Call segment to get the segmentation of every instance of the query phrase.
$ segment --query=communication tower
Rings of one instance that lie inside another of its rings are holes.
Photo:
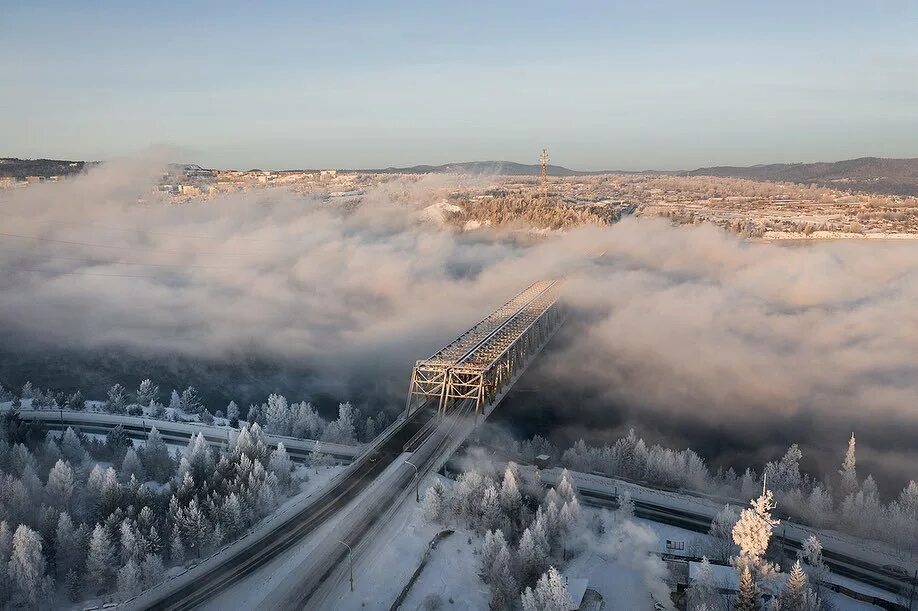
[[[540,187],[543,204],[547,204],[548,194],[548,171],[549,157],[548,150],[543,148],[540,157]]]

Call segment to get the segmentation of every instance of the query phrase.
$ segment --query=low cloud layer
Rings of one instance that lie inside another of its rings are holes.
[[[525,246],[498,236],[457,234],[423,220],[422,210],[454,190],[457,179],[441,176],[387,184],[369,192],[358,209],[278,191],[258,191],[179,206],[156,201],[150,188],[162,167],[143,160],[108,164],[74,180],[0,193],[0,327],[9,345],[97,349],[117,347],[141,353],[230,360],[243,353],[303,364],[330,379],[350,377],[367,368],[399,387],[406,386],[411,365],[536,279],[568,273],[567,293],[575,314],[538,370],[546,385],[590,402],[564,408],[585,410],[592,431],[607,435],[635,424],[651,438],[762,460],[775,457],[787,441],[798,441],[820,468],[830,468],[851,429],[858,432],[866,465],[903,478],[914,466],[918,419],[918,244],[836,243],[794,246],[746,243],[713,227],[674,228],[662,221],[630,220],[608,228],[587,228]],[[590,430],[569,421],[569,436]]]

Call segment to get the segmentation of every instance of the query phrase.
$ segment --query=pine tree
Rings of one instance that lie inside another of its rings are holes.
[[[141,461],[137,453],[133,448],[129,448],[125,454],[122,464],[120,473],[122,481],[129,481],[132,475],[139,481],[146,481],[146,475]]]
[[[64,579],[69,572],[78,570],[82,567],[84,556],[84,548],[85,544],[80,534],[75,528],[72,520],[67,512],[62,512],[59,517],[56,529],[55,540],[55,555],[56,573],[59,579]]]
[[[545,549],[537,540],[531,528],[527,528],[520,539],[518,547],[518,556],[523,584],[532,584],[540,576],[547,566],[547,554]]]
[[[172,534],[170,546],[170,558],[173,563],[179,565],[184,564],[185,558],[185,549],[180,536],[178,528],[176,528]]]
[[[7,567],[7,574],[10,581],[16,588],[20,597],[36,606],[43,596],[45,587],[45,559],[42,553],[42,544],[40,535],[26,525],[19,525],[13,537],[12,552]]]
[[[195,388],[193,386],[189,386],[181,395],[180,404],[181,409],[185,412],[195,414],[200,412],[203,407],[202,403]]]
[[[697,611],[702,608],[706,608],[712,611],[719,606],[719,597],[715,581],[713,570],[707,557],[703,556],[699,568],[697,575],[688,592],[689,609]]]
[[[742,570],[740,581],[740,589],[734,607],[734,611],[761,611],[761,598],[754,578],[748,567]]]
[[[853,432],[848,442],[848,447],[839,472],[841,480],[841,499],[856,492],[858,488],[858,483],[856,469],[856,442],[854,433]]]
[[[501,549],[505,548],[507,545],[502,531],[499,530],[495,531],[489,530],[485,535],[484,542],[482,546],[479,561],[480,574],[485,583],[490,583],[492,572],[492,566],[498,555]]]
[[[54,466],[50,471],[45,489],[48,498],[54,506],[66,510],[70,508],[71,504],[71,500],[74,490],[74,476],[70,464],[58,459]]]
[[[240,411],[238,406],[234,401],[230,401],[227,407],[226,412],[226,417],[230,422],[230,426],[236,426],[234,422],[238,423],[240,416]]]
[[[164,564],[161,557],[157,554],[147,554],[141,566],[142,582],[144,588],[149,588],[161,582],[165,577],[165,571]]]
[[[440,489],[434,486],[429,486],[426,491],[423,503],[423,510],[425,518],[430,522],[438,522],[443,518],[444,504],[444,500]]]
[[[149,379],[145,379],[140,384],[137,391],[137,402],[139,405],[146,406],[157,401],[159,394],[159,387],[153,384],[153,382]]]
[[[82,411],[85,407],[85,399],[80,390],[77,390],[66,397],[66,408],[75,411]]]
[[[115,554],[113,546],[105,529],[101,524],[96,524],[89,542],[89,549],[86,564],[86,574],[87,586],[94,595],[108,590],[112,582],[115,560]]]
[[[774,572],[774,567],[764,559],[772,535],[773,529],[780,521],[773,519],[771,513],[775,506],[772,492],[764,489],[762,495],[756,499],[750,502],[750,507],[745,509],[741,512],[740,517],[732,531],[733,540],[740,549],[740,555],[734,559],[734,563],[739,569],[748,568],[753,572],[754,578]]]
[[[527,587],[521,598],[523,611],[569,611],[572,606],[571,598],[567,588],[566,581],[554,567],[550,567],[546,573],[538,580],[535,589]]]
[[[276,475],[281,490],[286,491],[290,489],[292,481],[291,474],[293,467],[292,462],[289,457],[283,444],[279,442],[275,450],[271,453],[268,466],[268,470]]]
[[[178,410],[182,408],[181,401],[179,394],[174,388],[170,397],[170,402],[168,407],[172,410],[174,415],[174,410]]]
[[[490,573],[491,609],[511,609],[514,601],[519,593],[518,585],[513,574],[511,552],[504,541],[491,565]]]
[[[84,448],[78,436],[72,428],[68,427],[61,439],[61,449],[62,457],[72,465],[78,466],[89,460],[89,454]]]
[[[807,576],[802,567],[799,558],[793,566],[780,597],[783,608],[795,610],[802,609],[808,587]]]
[[[136,595],[141,591],[142,579],[140,568],[132,557],[118,572],[117,580],[117,584],[119,595],[123,598],[128,598]]]
[[[575,498],[576,494],[576,491],[569,472],[565,467],[562,472],[560,480],[557,489],[559,496],[565,501],[569,501]]]
[[[6,520],[0,522],[0,565],[6,565],[12,552],[13,538],[13,533]]]
[[[125,409],[126,397],[126,389],[120,384],[115,383],[109,390],[107,394],[107,401],[105,405],[106,411],[113,413],[123,413]]]
[[[522,496],[519,490],[515,470],[508,464],[504,474],[499,497],[500,502],[505,514],[514,528],[519,524],[522,517]]]
[[[80,574],[74,569],[70,569],[65,576],[64,579],[65,590],[70,601],[76,601],[81,598],[83,586]]]

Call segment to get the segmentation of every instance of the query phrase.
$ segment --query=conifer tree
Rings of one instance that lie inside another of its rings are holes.
[[[745,566],[742,570],[740,581],[740,587],[734,607],[734,611],[761,611],[761,597],[754,578],[749,568]]]
[[[112,583],[115,554],[113,546],[105,529],[101,524],[96,524],[89,542],[89,549],[86,564],[86,580],[88,588],[94,595],[106,591]]]

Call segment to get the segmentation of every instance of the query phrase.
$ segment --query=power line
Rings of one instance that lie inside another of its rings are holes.
[[[47,259],[80,262],[95,265],[113,265],[136,266],[143,266],[165,268],[196,269],[238,269],[238,268],[227,266],[206,266],[179,264],[164,264],[137,262],[109,261],[82,258],[51,255],[46,255],[42,254],[42,260]],[[16,253],[21,252],[10,249],[4,249],[4,252]]]
[[[106,274],[90,272],[76,272],[68,271],[46,270],[27,268],[15,268],[5,268],[8,270],[23,272],[30,272],[54,275],[67,275],[90,276],[107,277],[130,278],[162,279],[162,276],[144,275],[114,274]]]
[[[121,246],[105,244],[100,244],[41,237],[0,232],[0,236],[41,241],[88,247],[92,247],[134,251],[139,250],[151,252],[158,252],[166,254],[175,254],[185,256],[190,254],[201,255],[224,256],[250,256],[254,254],[271,254],[264,251],[256,251],[248,253],[229,253],[219,252],[197,251],[192,253],[177,251],[160,250],[153,248],[145,248],[141,246]]]

